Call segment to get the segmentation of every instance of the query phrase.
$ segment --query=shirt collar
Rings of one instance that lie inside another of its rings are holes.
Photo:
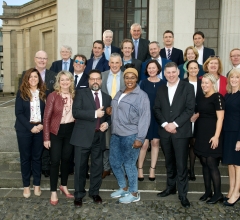
[[[170,87],[168,81],[167,83],[167,87],[173,88],[178,86],[179,82],[180,82],[180,78],[178,78],[178,80],[175,85],[171,86]]]
[[[70,64],[70,57],[67,61],[63,60],[61,61],[66,62],[69,64]]]
[[[119,72],[115,75],[120,76],[121,70],[119,70]],[[114,75],[114,72],[113,74],[111,70],[110,69],[110,74],[113,75]]]
[[[78,74],[77,74],[74,72],[74,78],[75,76],[75,75],[79,76],[79,75],[83,74],[83,72]]]
[[[132,38],[132,41],[135,42],[135,41],[139,42],[139,39],[135,40],[137,39]]]
[[[103,57],[101,56],[97,58],[93,57],[94,60],[99,60]]]

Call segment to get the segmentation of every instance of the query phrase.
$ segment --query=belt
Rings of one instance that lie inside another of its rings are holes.
[[[41,122],[34,122],[30,121],[31,124],[41,124]]]

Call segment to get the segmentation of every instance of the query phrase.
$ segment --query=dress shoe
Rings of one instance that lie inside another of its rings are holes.
[[[50,198],[50,204],[54,206],[56,206],[58,204],[58,200],[54,201],[53,202]]]
[[[190,203],[188,199],[186,197],[182,197],[181,200],[181,205],[186,208],[189,208],[190,207]]]
[[[151,181],[155,181],[155,177],[150,177],[149,175],[149,180]],[[155,168],[151,167],[149,168],[152,169],[155,171]]]
[[[240,196],[235,202],[231,203],[227,202],[229,201],[225,201],[224,200],[223,205],[228,206],[234,206],[236,202],[237,203],[240,199]],[[224,198],[225,198],[225,197],[224,196]]]
[[[74,202],[74,206],[77,207],[82,207],[82,198],[75,198]]]
[[[39,191],[35,191],[35,186],[33,184],[34,191],[34,195],[37,196],[41,196],[42,192],[39,187]]]
[[[45,177],[49,177],[50,175],[50,170],[42,170],[42,173]]]
[[[201,201],[205,201],[210,197],[211,199],[212,195],[212,190],[210,193],[206,193],[198,199]]]
[[[138,177],[138,181],[143,181],[144,180],[144,176],[142,177]],[[142,168],[137,168],[140,169],[144,169]]]
[[[93,202],[97,204],[101,204],[102,202],[102,200],[100,196],[98,195],[91,195],[93,196],[89,196],[93,199]]]
[[[223,202],[223,195],[221,194],[220,196],[216,197],[214,196],[205,203],[209,204],[216,204],[218,201]]]
[[[28,188],[29,189],[29,193],[24,193],[24,190],[23,193],[23,197],[28,198],[31,196],[31,192],[29,187],[23,187],[27,189]]]
[[[157,194],[158,197],[166,197],[172,194],[176,194],[176,190],[172,190],[166,189],[165,190]]]
[[[223,200],[223,201],[227,201],[229,198],[228,197],[224,197]]]
[[[110,171],[111,170],[107,171],[104,170],[102,174],[102,179],[106,178],[105,177],[110,175]]]
[[[64,191],[63,186],[59,186],[60,192],[60,194],[64,193],[67,198],[73,198],[75,197],[71,194],[70,193],[68,194]]]

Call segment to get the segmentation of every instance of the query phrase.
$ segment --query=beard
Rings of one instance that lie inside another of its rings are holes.
[[[96,91],[100,90],[101,88],[101,86],[97,83],[93,83],[95,84],[91,85],[91,90]]]

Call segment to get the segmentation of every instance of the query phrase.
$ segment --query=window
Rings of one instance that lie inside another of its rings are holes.
[[[113,39],[113,45],[120,46],[121,41],[126,38],[131,38],[130,32],[130,28],[133,23],[139,23],[142,27],[142,38],[148,39],[148,12],[149,0],[103,0],[103,5],[102,3],[103,9],[102,30],[104,31],[108,29],[112,30],[114,34]]]
[[[0,46],[0,52],[3,52],[3,46]]]

